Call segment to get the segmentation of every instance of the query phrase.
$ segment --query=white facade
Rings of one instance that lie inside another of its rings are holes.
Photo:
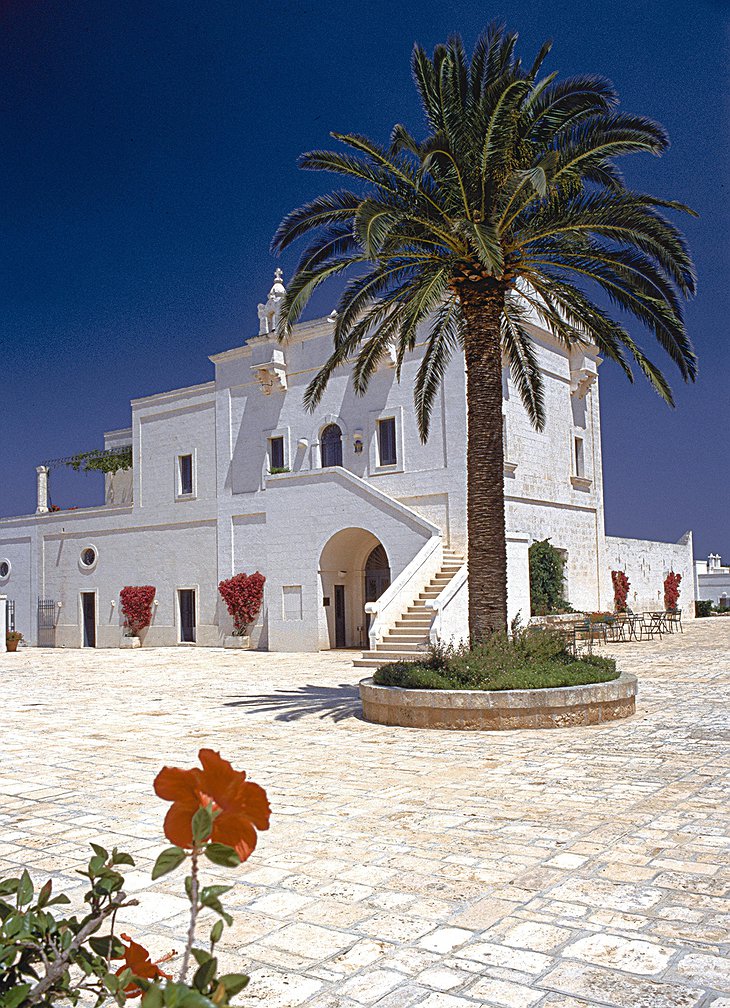
[[[695,561],[696,595],[698,600],[712,601],[715,606],[723,608],[730,608],[730,566],[722,564],[721,556],[717,554],[710,554],[706,561]]]
[[[260,571],[267,577],[264,608],[251,635],[254,647],[282,650],[310,650],[338,646],[363,647],[393,621],[432,576],[447,547],[463,556],[466,550],[466,406],[463,356],[454,355],[434,407],[430,440],[420,443],[412,406],[412,389],[423,346],[406,356],[399,384],[391,359],[382,360],[364,397],[355,396],[349,367],[337,371],[314,415],[303,409],[303,391],[332,350],[332,317],[300,324],[283,346],[273,335],[283,287],[279,274],[266,304],[259,306],[259,334],[243,345],[213,356],[214,381],[131,401],[131,428],[105,434],[105,448],[132,445],[133,468],[106,478],[106,503],[99,507],[52,513],[43,510],[41,486],[37,514],[0,520],[1,592],[15,601],[16,625],[29,642],[68,646],[118,646],[122,636],[119,590],[126,585],[154,584],[156,595],[152,624],[144,634],[146,645],[175,645],[184,639],[191,606],[195,612],[195,643],[219,646],[232,628],[216,587],[219,581],[239,572]],[[569,351],[536,323],[531,328],[544,377],[547,422],[543,432],[534,431],[505,367],[504,402],[506,448],[505,487],[508,539],[510,617],[530,618],[527,549],[531,541],[548,537],[566,556],[567,596],[577,610],[612,608],[611,567],[625,561],[630,578],[635,557],[618,553],[604,532],[597,354],[591,349]],[[432,635],[457,636],[465,630],[466,590],[453,585],[436,604]],[[55,605],[55,626],[39,627],[38,599],[46,600],[44,622]],[[366,583],[366,567],[372,554],[381,565]],[[672,555],[675,565],[691,552],[691,542]],[[660,577],[659,562],[649,579]],[[339,451],[333,425],[341,432]]]

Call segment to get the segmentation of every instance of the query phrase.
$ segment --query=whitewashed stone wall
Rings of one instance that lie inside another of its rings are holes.
[[[663,610],[664,578],[672,571],[681,574],[679,605],[683,612],[683,618],[694,618],[695,589],[692,533],[688,532],[678,543],[666,543],[619,537],[606,537],[606,557],[610,577],[610,570],[622,570],[627,574],[630,584],[628,606],[636,612]]]

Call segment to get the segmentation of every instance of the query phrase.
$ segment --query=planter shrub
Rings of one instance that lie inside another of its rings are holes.
[[[627,602],[630,586],[630,582],[625,572],[621,571],[612,570],[611,575],[614,593],[615,612],[627,612]]]
[[[475,646],[433,647],[419,660],[411,662],[396,662],[385,664],[374,672],[373,681],[375,685],[400,687],[410,689],[491,690],[537,689],[579,685],[610,681],[619,677],[614,659],[594,655],[577,657],[569,650],[564,636],[556,631],[525,628],[514,633],[512,637],[498,633]]]
[[[151,624],[152,606],[156,592],[156,587],[149,585],[144,586],[126,586],[120,592],[121,607],[124,618],[124,628],[128,631],[127,636],[138,636],[140,631]]]
[[[262,607],[265,577],[258,571],[250,575],[241,573],[219,583],[219,592],[234,623],[233,636],[242,636],[246,634],[247,629],[256,619]]]
[[[666,577],[664,581],[664,602],[665,610],[672,611],[676,609],[680,593],[680,584],[683,576],[672,571]]]

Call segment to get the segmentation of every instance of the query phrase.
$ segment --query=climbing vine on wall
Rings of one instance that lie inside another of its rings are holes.
[[[132,468],[132,446],[128,445],[123,447],[105,450],[95,450],[75,455],[62,461],[75,471],[89,472],[94,471],[113,474],[121,470],[126,470]]]
[[[570,611],[569,603],[565,599],[565,559],[563,553],[551,544],[548,539],[532,543],[528,551],[530,584],[531,607],[533,615],[542,615]]]

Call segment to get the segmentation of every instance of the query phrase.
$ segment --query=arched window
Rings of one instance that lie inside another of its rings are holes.
[[[336,424],[329,424],[323,430],[321,436],[321,459],[322,467],[342,466],[343,462],[342,443],[342,433],[340,427]]]

